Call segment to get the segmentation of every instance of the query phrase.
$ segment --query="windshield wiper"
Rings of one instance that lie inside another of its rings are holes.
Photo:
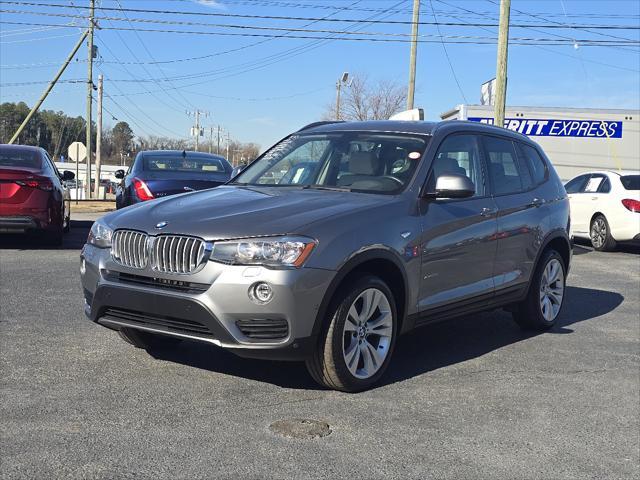
[[[328,190],[329,191],[352,192],[352,189],[347,187],[334,186],[330,186],[314,184],[308,184],[303,187],[303,189]]]

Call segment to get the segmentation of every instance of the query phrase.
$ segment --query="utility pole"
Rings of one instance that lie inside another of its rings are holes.
[[[220,127],[218,124],[217,129],[217,154],[220,155]]]
[[[336,113],[336,120],[340,120],[340,99],[341,87],[341,83],[339,80],[336,84],[336,105],[335,109]]]
[[[419,18],[420,0],[414,0],[413,3],[412,29],[411,40],[410,54],[409,77],[407,100],[407,110],[414,109],[415,82],[416,74],[417,43]]]
[[[64,72],[66,68],[73,58],[83,43],[88,34],[88,30],[84,32],[59,70],[51,81],[42,95],[36,103],[8,142],[8,144],[13,144],[22,132],[30,120],[40,107]],[[3,122],[3,130],[4,128],[4,120]]]
[[[195,126],[196,130],[195,135],[195,149],[196,153],[199,149],[199,145],[200,127],[200,111],[196,109],[195,114],[195,118],[196,122]]]
[[[508,48],[509,29],[510,7],[511,0],[501,0],[500,7],[500,15],[496,73],[496,87],[494,113],[494,125],[503,127],[504,123],[506,100],[507,78]]]
[[[230,134],[231,133],[227,132],[227,136],[226,153],[226,157],[227,161],[229,161],[229,157],[230,141]],[[234,166],[236,165],[231,165]]]
[[[94,52],[93,38],[94,26],[94,14],[95,0],[90,0],[89,18],[88,49],[87,91],[87,113],[86,136],[87,159],[86,160],[86,176],[87,186],[86,184],[87,198],[91,199],[91,176],[92,146],[91,138],[92,130],[92,100],[93,84],[92,75]]]
[[[95,162],[96,172],[96,183],[94,191],[95,197],[99,198],[100,177],[101,171],[101,146],[102,128],[103,110],[102,106],[103,98],[103,75],[101,74],[98,78],[98,89],[97,112],[97,125],[96,148],[96,158]]]
[[[206,117],[210,116],[208,112],[197,109],[193,112],[187,111],[187,115],[193,115],[195,118],[195,126],[191,129],[193,137],[195,133],[195,151],[198,151],[199,147],[199,138],[202,131],[200,124],[200,119],[201,115]]]
[[[213,142],[213,132],[214,128],[213,127],[209,127],[209,154],[213,153],[212,152]]]

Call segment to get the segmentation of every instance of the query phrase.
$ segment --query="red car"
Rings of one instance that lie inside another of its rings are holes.
[[[63,233],[70,229],[70,196],[64,182],[75,177],[73,172],[65,171],[61,174],[45,150],[38,147],[15,145],[0,145],[0,233],[24,233],[32,231],[42,231],[49,244],[58,245],[62,243]]]

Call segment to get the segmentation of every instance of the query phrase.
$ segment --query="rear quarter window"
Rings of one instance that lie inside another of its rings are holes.
[[[621,176],[621,182],[623,186],[626,190],[640,190],[640,175],[627,175],[625,176]]]
[[[522,155],[531,173],[534,185],[538,185],[544,182],[548,178],[547,171],[547,166],[545,162],[541,157],[537,150],[529,145],[523,144],[519,144]]]

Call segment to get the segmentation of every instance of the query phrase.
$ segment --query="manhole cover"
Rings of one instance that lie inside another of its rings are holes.
[[[273,423],[268,428],[275,433],[289,438],[304,439],[308,439],[324,437],[330,434],[331,430],[327,423],[315,420],[305,419],[289,419],[287,420],[280,420]]]

